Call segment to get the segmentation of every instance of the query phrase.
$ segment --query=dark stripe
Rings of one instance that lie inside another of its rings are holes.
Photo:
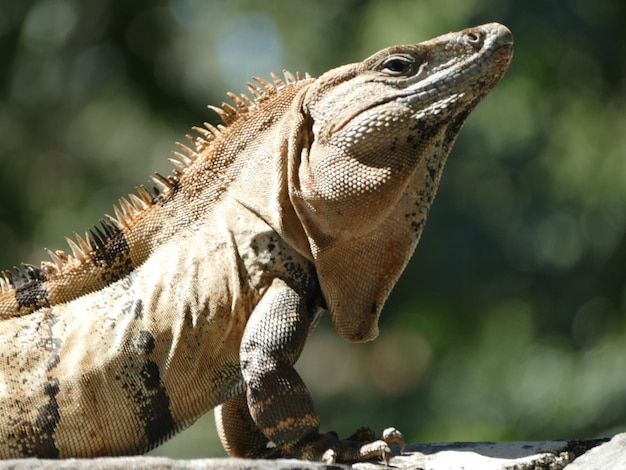
[[[34,455],[39,456],[44,456],[47,458],[57,458],[59,455],[59,450],[56,446],[54,438],[55,431],[60,419],[59,406],[56,397],[60,391],[59,379],[50,377],[48,382],[44,386],[44,393],[48,398],[48,403],[38,408],[37,411],[38,416],[36,420],[36,425],[37,433],[33,436],[34,440],[33,445]]]
[[[17,415],[8,418],[10,423],[16,428],[16,432],[8,435],[10,441],[9,446],[17,448],[19,453],[25,457],[56,458],[60,455],[55,443],[55,432],[60,420],[59,404],[56,397],[60,392],[60,381],[52,373],[60,361],[59,350],[61,346],[61,339],[53,337],[52,327],[58,321],[56,315],[49,310],[44,313],[44,318],[39,328],[40,339],[33,346],[38,351],[45,352],[45,369],[48,374],[41,385],[41,397],[47,401],[36,408],[36,417],[33,422],[25,419],[19,415],[27,415],[31,413],[31,409],[18,405]]]
[[[102,228],[94,227],[90,232],[90,237],[95,248],[91,255],[95,264],[103,268],[100,276],[105,286],[122,278],[134,270],[130,256],[130,249],[124,233],[110,222],[103,219],[100,223]]]
[[[19,455],[23,457],[54,458],[59,458],[59,450],[56,446],[54,437],[56,429],[60,419],[59,406],[56,397],[60,391],[60,384],[57,378],[49,378],[48,382],[43,385],[43,393],[48,399],[48,403],[37,408],[37,416],[34,423],[20,418],[19,415],[28,413],[29,410],[23,409],[16,417],[9,417],[7,424],[15,428],[16,432],[7,434],[7,447],[16,449]]]
[[[171,414],[169,397],[161,380],[159,367],[157,363],[149,358],[155,347],[155,338],[148,330],[141,330],[133,345],[136,354],[129,353],[129,362],[123,368],[122,376],[123,386],[135,406],[135,412],[143,424],[148,448],[153,448],[160,444],[172,435],[177,429],[177,425]]]
[[[20,309],[26,309],[31,312],[40,308],[49,307],[48,292],[45,286],[46,276],[42,269],[31,265],[24,265],[24,270],[18,270],[16,275],[11,274],[7,277],[15,289],[15,297]]]
[[[155,447],[160,444],[173,434],[176,428],[176,424],[171,414],[169,406],[169,398],[165,389],[161,382],[158,365],[152,361],[147,361],[144,366],[140,374],[148,393],[144,398],[144,405],[140,407],[140,414],[145,424],[145,431],[148,438],[150,448]]]
[[[140,414],[145,424],[145,431],[149,441],[150,447],[154,447],[161,443],[171,435],[176,428],[176,424],[171,414],[169,398],[160,378],[160,373],[158,365],[153,361],[147,360],[143,366],[139,375],[143,382],[147,393],[142,399],[142,406],[140,406]],[[155,340],[153,335],[147,330],[141,330],[139,336],[138,347],[146,352],[146,354],[151,354],[155,347]]]

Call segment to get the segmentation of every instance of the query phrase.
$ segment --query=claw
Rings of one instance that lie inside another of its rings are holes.
[[[389,466],[391,457],[391,450],[388,446],[384,446],[381,450],[381,456],[384,461],[386,466]]]
[[[331,465],[336,463],[337,456],[336,452],[332,449],[327,449],[324,453],[322,457],[322,462],[327,465]]]
[[[376,440],[373,431],[366,427],[359,429],[347,439],[339,439],[336,433],[331,431],[325,434],[320,434],[290,449],[287,453],[293,457],[299,458],[319,460],[328,465],[334,464],[338,461],[343,462],[362,462],[372,459],[381,459],[388,467],[392,457],[391,444],[398,445],[402,453],[405,443],[403,435],[396,429],[391,427],[384,430],[381,439]]]
[[[392,455],[390,447],[384,440],[378,440],[361,445],[358,449],[356,455],[349,460],[355,461],[363,461],[371,459],[382,458],[388,465]]]
[[[405,444],[405,440],[401,432],[391,426],[390,428],[386,428],[383,432],[382,436],[382,440],[389,444],[395,444],[399,446],[401,454],[404,450]]]

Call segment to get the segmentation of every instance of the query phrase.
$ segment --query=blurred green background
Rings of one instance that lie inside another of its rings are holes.
[[[0,0],[0,247],[0,267],[45,259],[43,247],[64,248],[63,235],[84,231],[154,171],[170,172],[166,157],[191,126],[216,117],[204,106],[221,102],[228,90],[243,91],[250,77],[285,68],[319,74],[335,66],[363,58],[387,45],[419,41],[484,22],[499,21],[510,27],[516,37],[516,55],[506,78],[470,117],[452,153],[426,229],[414,257],[383,312],[379,340],[361,346],[343,342],[325,320],[310,340],[298,365],[313,394],[325,429],[335,429],[344,435],[367,423],[380,431],[389,424],[402,429],[409,441],[577,439],[626,431],[626,112],[626,1],[385,0],[269,1],[142,1]],[[210,415],[155,452],[175,456],[223,455]]]

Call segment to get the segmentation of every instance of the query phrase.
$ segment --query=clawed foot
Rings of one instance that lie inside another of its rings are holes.
[[[388,444],[394,444],[398,446],[400,450],[400,454],[404,452],[405,445],[405,441],[404,437],[400,431],[392,427],[384,429],[381,439]],[[386,463],[388,464],[388,460]]]
[[[347,439],[338,439],[336,433],[329,433],[320,436],[315,440],[308,443],[304,446],[303,457],[322,461],[327,464],[332,464],[338,462],[356,462],[368,460],[381,457],[388,466],[391,456],[390,444],[394,444],[399,446],[402,453],[405,442],[402,434],[396,428],[388,428],[384,430],[382,436],[379,440],[375,440],[375,436],[372,430],[368,428],[361,428]]]

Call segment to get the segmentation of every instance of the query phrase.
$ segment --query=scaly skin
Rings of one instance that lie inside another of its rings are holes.
[[[199,128],[191,148],[183,146],[171,177],[155,176],[156,193],[142,188],[115,206],[115,215],[70,244],[73,253],[51,252],[52,260],[0,279],[0,457],[85,457],[138,453],[154,447],[214,407],[223,444],[232,456],[287,456],[326,461],[357,461],[379,456],[389,459],[389,443],[402,444],[402,434],[390,427],[378,441],[367,428],[342,441],[333,433],[321,434],[311,396],[293,367],[320,313],[327,308],[338,332],[348,341],[369,341],[378,335],[378,317],[388,295],[413,253],[438,186],[445,160],[466,117],[504,75],[512,56],[512,36],[504,26],[492,24],[442,36],[420,44],[389,47],[361,62],[333,69],[317,79],[291,75],[249,86],[255,100],[230,94],[233,104],[216,108],[227,126]]]

